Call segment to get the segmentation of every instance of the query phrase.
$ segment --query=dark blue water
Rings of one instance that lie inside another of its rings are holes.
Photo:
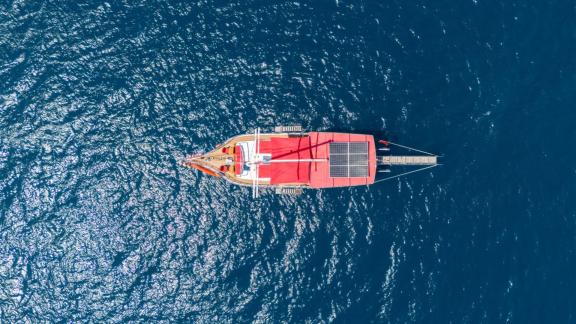
[[[315,1],[311,2],[243,1],[186,2],[168,1],[7,1],[0,2],[0,322],[42,321],[89,322],[157,321],[228,322],[539,323],[576,323],[576,7],[573,1]],[[388,139],[445,155],[443,167],[373,186],[306,192],[298,198],[265,193],[255,202],[249,191],[177,166],[187,154],[207,150],[230,136],[284,124],[302,124],[306,129],[384,133]]]

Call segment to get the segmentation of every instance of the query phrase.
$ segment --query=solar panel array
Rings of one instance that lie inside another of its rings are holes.
[[[330,145],[330,177],[342,178],[343,177],[368,177],[368,142],[332,142]]]

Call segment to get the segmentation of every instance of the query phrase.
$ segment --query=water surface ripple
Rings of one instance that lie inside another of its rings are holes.
[[[575,323],[576,216],[575,119],[576,9],[570,1],[433,2],[363,1],[171,1],[38,1],[8,0],[0,3],[0,322],[254,322],[515,323]],[[445,167],[374,186],[305,192],[301,197],[276,196],[265,192],[258,201],[251,200],[248,188],[239,188],[180,167],[177,162],[190,153],[205,151],[235,134],[281,125],[300,124],[310,130],[376,132],[393,140],[444,154]]]

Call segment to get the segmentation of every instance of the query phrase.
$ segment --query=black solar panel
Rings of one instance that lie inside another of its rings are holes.
[[[333,142],[331,143],[330,144],[330,153],[333,154],[347,154],[348,152],[348,143]]]
[[[367,154],[350,154],[348,160],[348,164],[353,165],[360,165],[367,166],[368,164],[368,159]]]
[[[368,142],[334,142],[330,144],[330,177],[368,177]]]
[[[368,154],[368,147],[367,142],[352,142],[347,144],[349,144],[349,153],[354,154]]]
[[[346,166],[330,166],[330,176],[333,177],[348,177],[348,167]]]
[[[343,165],[345,166],[349,164],[348,154],[336,154],[330,156],[330,164],[333,165]]]

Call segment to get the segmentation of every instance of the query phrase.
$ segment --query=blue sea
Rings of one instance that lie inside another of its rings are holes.
[[[290,1],[234,0],[230,1],[114,0],[104,1],[4,0],[0,2],[0,323],[165,322],[224,323],[576,323],[576,3],[568,0],[532,1],[421,1],[344,0]],[[208,150],[233,135],[297,123],[307,130],[365,133],[442,155],[443,166],[370,186],[304,192],[301,196],[280,196],[262,188],[260,199],[252,200],[250,188],[238,187],[178,165],[185,156]]]

